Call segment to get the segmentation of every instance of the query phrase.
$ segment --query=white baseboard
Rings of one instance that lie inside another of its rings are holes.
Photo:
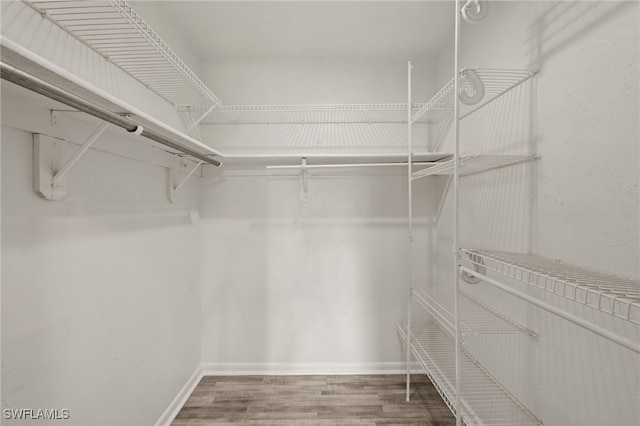
[[[194,372],[173,400],[165,411],[160,417],[156,423],[156,426],[169,426],[185,403],[203,376],[202,370],[203,369],[201,364]]]
[[[405,370],[405,364],[401,362],[381,362],[377,363],[202,363],[202,376],[213,375],[338,375],[361,374],[402,374]]]

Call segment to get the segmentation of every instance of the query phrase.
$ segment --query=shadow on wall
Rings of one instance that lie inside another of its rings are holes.
[[[631,13],[636,22],[638,21],[638,10],[633,1],[601,1],[566,1],[550,2],[538,1],[530,2],[533,16],[539,17],[527,27],[527,37],[525,43],[528,47],[526,52],[530,60],[528,68],[533,69],[541,69],[544,63],[551,57],[559,53],[566,48],[568,44],[622,13]]]

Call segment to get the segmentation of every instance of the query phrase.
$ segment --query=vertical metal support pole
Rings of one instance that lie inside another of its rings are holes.
[[[94,132],[85,142],[69,159],[61,169],[54,175],[53,180],[53,187],[57,186],[62,179],[69,171],[73,166],[92,145],[104,131],[105,131],[109,124],[108,122],[104,121],[100,125]]]
[[[460,0],[455,0],[455,29],[454,52],[454,70],[455,76],[454,99],[454,134],[455,138],[454,157],[454,172],[453,177],[454,205],[453,254],[454,260],[453,264],[455,286],[454,293],[455,353],[455,392],[456,426],[462,426],[461,387],[461,348],[459,320],[460,309],[459,304],[459,276],[458,265],[459,261],[458,254],[459,200],[459,105],[460,84],[459,57],[460,17]]]
[[[407,306],[407,338],[406,361],[406,402],[410,401],[410,379],[411,371],[410,367],[411,359],[411,337],[412,333],[411,326],[411,319],[412,273],[413,238],[412,221],[412,125],[411,121],[412,115],[412,83],[411,79],[412,73],[412,65],[409,60],[407,69],[408,83],[407,127],[408,159],[407,164],[408,200],[408,236],[409,240],[408,255],[408,283]]]

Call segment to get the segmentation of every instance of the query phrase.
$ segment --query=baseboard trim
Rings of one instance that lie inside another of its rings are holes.
[[[202,363],[202,376],[213,375],[338,375],[361,374],[401,374],[405,372],[405,364],[400,362],[382,362],[378,363]]]
[[[173,400],[165,411],[160,417],[156,423],[156,426],[169,426],[173,421],[203,376],[203,368],[200,364]]]

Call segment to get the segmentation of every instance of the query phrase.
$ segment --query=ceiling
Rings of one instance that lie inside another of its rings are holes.
[[[201,60],[242,59],[366,59],[417,59],[434,55],[440,51],[447,39],[453,36],[453,1],[443,1],[162,1],[156,2],[159,11],[178,26],[181,35]]]

